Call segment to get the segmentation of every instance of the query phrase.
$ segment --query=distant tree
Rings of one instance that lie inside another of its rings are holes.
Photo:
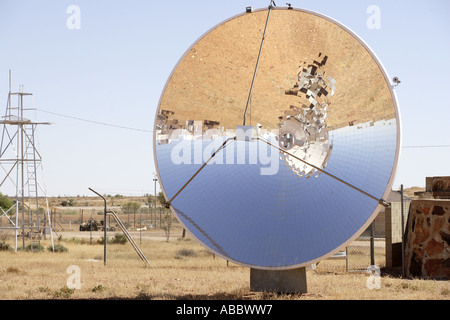
[[[167,202],[163,193],[164,192],[159,192],[158,199],[160,203],[160,204],[164,206],[166,203]]]
[[[136,216],[135,218],[136,213],[139,209],[141,206],[142,205],[138,202],[132,201],[128,202],[127,202],[122,205],[122,210],[123,208],[124,213],[128,214],[128,223],[129,221],[129,217],[131,213],[133,213],[134,219],[134,229],[136,226]]]
[[[150,195],[152,194],[146,193],[144,196],[146,200],[146,203],[150,208],[154,202],[154,196]]]
[[[71,198],[67,200],[63,200],[60,202],[61,206],[65,207],[68,206],[74,206],[74,199]]]

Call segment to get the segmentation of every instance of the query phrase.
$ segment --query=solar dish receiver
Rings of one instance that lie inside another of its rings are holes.
[[[336,253],[356,238],[370,225],[385,202],[385,198],[392,186],[400,151],[400,122],[396,96],[389,77],[374,53],[357,35],[337,21],[317,13],[300,9],[271,7],[251,10],[224,21],[207,32],[189,48],[173,70],[162,93],[156,115],[154,133],[154,154],[158,177],[169,207],[188,231],[215,254],[235,263],[257,269],[278,270],[299,268],[315,263]]]

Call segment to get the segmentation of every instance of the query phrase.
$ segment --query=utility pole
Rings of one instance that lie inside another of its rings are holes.
[[[157,199],[156,190],[156,182],[159,180],[156,178],[157,177],[153,178],[154,183],[154,187],[155,201],[155,210],[156,208]]]

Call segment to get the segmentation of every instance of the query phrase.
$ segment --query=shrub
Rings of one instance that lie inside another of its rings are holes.
[[[10,245],[8,243],[2,242],[0,244],[0,251],[8,251],[10,247]]]
[[[73,293],[74,293],[74,289],[71,289],[66,286],[61,288],[60,289],[60,290],[53,293],[54,298],[70,298]]]
[[[179,250],[178,250],[175,256],[176,259],[182,259],[184,257],[189,257],[196,256],[196,254],[194,250],[188,249],[181,249]]]
[[[178,254],[182,255],[183,256],[195,256],[196,254],[194,250],[190,249],[180,249],[182,250],[178,250]]]
[[[19,273],[20,271],[18,268],[14,267],[8,267],[6,271],[9,273]]]
[[[111,239],[107,238],[107,244],[123,244],[127,243],[127,239],[125,235],[121,234],[115,234],[115,236]],[[104,243],[104,237],[100,237],[97,241],[97,244],[103,245]]]
[[[55,244],[54,247],[54,252],[66,252],[69,250],[61,244]],[[52,251],[53,251],[52,245],[49,245],[47,248],[47,250],[51,252]]]
[[[101,291],[105,290],[105,286],[104,288],[102,285],[98,285],[91,290],[93,292],[103,292]]]
[[[27,251],[29,251],[38,252],[43,250],[42,246],[41,246],[37,243],[32,243],[34,244],[30,244],[26,246],[24,250]]]
[[[110,243],[115,244],[123,244],[127,243],[127,239],[125,235],[121,234],[115,234],[114,239],[113,237],[110,241]]]

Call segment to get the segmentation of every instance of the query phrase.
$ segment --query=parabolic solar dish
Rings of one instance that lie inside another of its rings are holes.
[[[259,269],[289,269],[306,266],[328,257],[347,245],[363,232],[377,215],[392,185],[399,155],[400,124],[395,94],[385,71],[371,50],[355,34],[338,22],[314,12],[276,7],[238,15],[216,26],[200,38],[183,56],[169,78],[162,94],[156,116],[154,132],[154,153],[159,180],[166,198],[177,217],[190,233],[216,254],[241,265]],[[251,97],[249,93],[269,12],[270,18]]]

